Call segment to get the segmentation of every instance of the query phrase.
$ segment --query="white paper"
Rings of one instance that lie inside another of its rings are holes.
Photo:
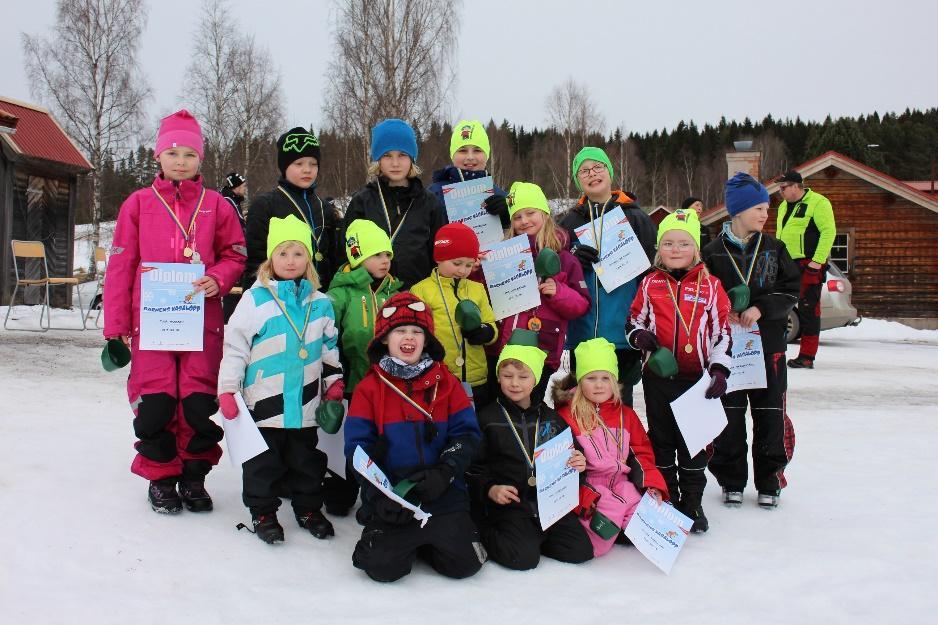
[[[245,462],[266,451],[268,447],[251,415],[240,392],[233,394],[239,410],[238,416],[232,420],[221,418],[224,431],[224,436],[228,449],[229,458],[233,466],[239,467]]]
[[[203,291],[196,292],[192,283],[204,276],[205,264],[144,262],[141,266],[139,349],[159,351],[203,351],[205,295]]]
[[[368,456],[360,446],[356,446],[353,458],[353,467],[387,497],[398,503],[403,507],[412,511],[416,520],[420,521],[422,528],[432,515],[395,494],[387,477],[374,461]]]
[[[530,244],[527,235],[519,235],[513,238],[487,247],[486,254],[481,263],[491,303],[496,319],[500,320],[534,308],[542,303],[534,268],[534,261]]]
[[[574,230],[580,243],[599,249],[600,259],[593,267],[605,291],[609,293],[639,275],[650,267],[647,256],[621,207],[617,207],[598,218]],[[601,244],[597,245],[593,233],[594,226],[597,233],[601,231]]]
[[[705,399],[705,393],[712,379],[708,374],[702,376],[698,382],[670,404],[676,421],[683,436],[689,453],[692,457],[702,450],[717,436],[721,433],[727,424],[726,414],[720,399]]]
[[[345,419],[343,419],[339,430],[334,434],[325,433],[321,427],[318,431],[318,449],[327,455],[327,468],[341,477],[346,479],[346,459],[344,451],[344,431]],[[347,402],[343,399],[343,405],[347,413],[348,407]]]
[[[727,393],[747,389],[763,389],[767,387],[767,382],[761,335],[757,326],[747,329],[735,324],[731,324],[733,358],[730,369],[731,374],[727,380]]]
[[[538,516],[542,529],[545,530],[572,510],[579,503],[579,479],[578,472],[567,464],[574,448],[572,432],[569,428],[534,449],[535,474],[537,478],[536,492],[538,507]]]
[[[677,557],[682,549],[693,522],[669,504],[659,502],[646,492],[624,531],[638,551],[665,573],[669,574]]]

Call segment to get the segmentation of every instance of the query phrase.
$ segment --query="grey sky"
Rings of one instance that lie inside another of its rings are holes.
[[[672,127],[681,119],[715,123],[723,114],[729,119],[800,116],[807,119],[938,106],[938,87],[934,67],[938,46],[933,27],[938,17],[938,4],[925,1],[897,0],[890,3],[787,0],[779,3],[734,1],[692,2],[660,0],[656,2],[465,0],[459,46],[459,75],[451,122],[465,116],[535,126],[545,126],[545,98],[553,86],[572,76],[587,86],[605,117],[607,131],[622,123],[630,132]],[[243,30],[253,32],[270,50],[281,71],[289,125],[322,125],[321,92],[331,51],[328,1],[270,0],[266,3],[230,0],[230,8]],[[149,0],[150,16],[141,51],[142,67],[156,93],[149,110],[152,119],[185,105],[183,85],[200,4],[194,0]],[[32,101],[22,62],[19,32],[46,33],[54,18],[54,0],[0,0],[3,15],[16,15],[0,23],[0,95]]]

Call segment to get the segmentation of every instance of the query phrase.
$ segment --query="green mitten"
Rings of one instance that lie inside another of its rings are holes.
[[[323,431],[329,434],[335,434],[340,429],[344,415],[344,407],[341,401],[327,400],[321,402],[315,413],[315,418],[316,422]]]

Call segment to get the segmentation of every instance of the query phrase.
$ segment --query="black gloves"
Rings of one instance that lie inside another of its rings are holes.
[[[647,352],[655,352],[659,347],[659,343],[655,334],[650,331],[644,329],[640,329],[634,331],[629,337],[632,345],[637,349]]]
[[[588,245],[577,243],[571,248],[571,252],[579,261],[583,267],[584,270],[592,268],[592,265],[599,262],[599,254],[597,249]]]
[[[501,195],[496,194],[488,197],[484,200],[482,206],[490,215],[500,216],[508,213],[508,207],[506,197]]]
[[[403,525],[414,519],[414,516],[412,511],[403,507],[398,503],[383,495],[378,495],[375,500],[374,507],[375,513],[380,519],[389,524],[396,525]]]
[[[432,502],[441,497],[450,487],[454,480],[454,471],[449,465],[441,464],[429,469],[420,471],[410,476],[408,479],[415,483],[414,490],[422,503]]]
[[[714,365],[710,370],[711,382],[705,393],[705,398],[710,399],[720,398],[726,393],[727,387],[727,374],[723,367]]]
[[[490,325],[484,324],[479,327],[470,331],[464,331],[463,335],[467,342],[473,345],[484,345],[490,342],[495,336],[495,329]]]

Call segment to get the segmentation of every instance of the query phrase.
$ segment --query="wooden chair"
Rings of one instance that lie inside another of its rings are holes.
[[[96,289],[89,302],[89,308],[84,314],[84,319],[86,323],[94,310],[93,305],[98,296],[103,293],[103,287],[107,266],[107,254],[105,248],[98,246],[95,249],[95,256],[94,261],[97,267]],[[101,315],[103,308],[103,301],[98,309],[95,323],[95,327],[100,328]]]
[[[50,277],[49,273],[44,244],[39,241],[28,241],[12,240],[11,244],[16,280],[15,286],[10,300],[4,323],[4,329],[10,329],[7,324],[14,306],[16,293],[21,286],[25,289],[31,286],[45,288],[45,299],[40,314],[38,331],[27,328],[11,328],[17,330],[45,332],[51,328],[50,286],[65,286],[69,288],[79,283],[78,277]],[[37,278],[27,278],[26,259],[41,259],[42,276]],[[82,329],[86,329],[85,322],[85,315],[79,297],[79,310],[81,315]],[[21,266],[17,259],[24,259],[21,272]],[[43,317],[47,319],[43,326]]]

